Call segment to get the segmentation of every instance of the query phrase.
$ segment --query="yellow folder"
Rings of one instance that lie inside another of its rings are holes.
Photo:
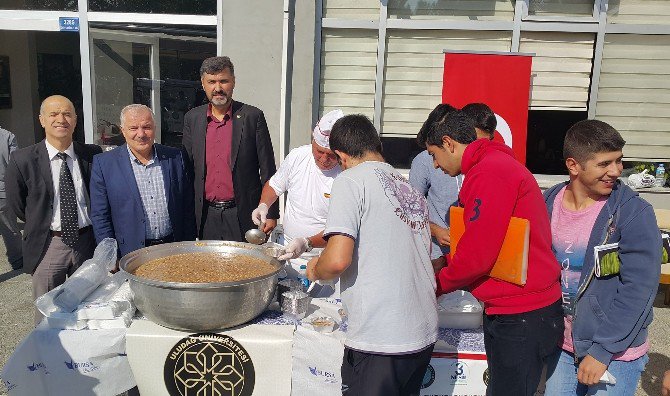
[[[494,265],[488,276],[522,286],[526,284],[527,277],[530,225],[528,220],[516,217],[512,217],[509,224],[503,243],[502,247]],[[455,253],[459,242],[465,230],[464,215],[464,208],[460,207],[450,207],[450,253],[452,257]]]

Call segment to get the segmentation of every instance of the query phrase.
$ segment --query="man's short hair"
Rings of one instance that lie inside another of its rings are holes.
[[[473,119],[460,110],[455,110],[444,115],[444,116],[437,119],[428,128],[424,145],[428,145],[443,146],[443,136],[448,136],[452,139],[462,144],[468,144],[474,142],[477,138]]]
[[[336,121],[332,128],[329,141],[331,150],[337,150],[355,158],[359,158],[368,152],[382,154],[382,144],[376,129],[372,123],[365,115],[359,114],[354,114],[345,116]]]
[[[426,139],[428,132],[430,128],[437,120],[442,119],[458,109],[448,104],[438,104],[430,113],[426,120],[424,122],[417,135],[417,142],[420,147],[424,147],[426,143]]]
[[[200,70],[200,74],[201,78],[205,73],[212,75],[222,73],[225,69],[229,69],[232,76],[234,76],[234,66],[232,62],[228,56],[218,56],[205,59],[202,64]]]
[[[602,121],[596,120],[583,120],[574,124],[567,132],[564,141],[563,153],[564,159],[573,158],[580,163],[587,161],[597,153],[621,151],[626,143],[618,131],[610,125]]]
[[[474,120],[475,127],[489,134],[493,138],[497,125],[497,121],[495,114],[489,106],[483,103],[470,103],[461,109]]]
[[[121,110],[120,115],[120,126],[122,127],[123,126],[125,121],[125,117],[127,113],[131,112],[135,113],[136,112],[143,111],[141,110],[148,111],[150,115],[151,113],[152,120],[155,122],[154,114],[152,110],[147,106],[143,104],[131,104],[126,106]]]

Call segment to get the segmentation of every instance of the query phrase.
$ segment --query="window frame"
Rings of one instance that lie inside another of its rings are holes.
[[[605,37],[606,33],[657,34],[670,35],[670,24],[612,24],[607,22],[607,9],[609,0],[594,0],[592,15],[583,17],[573,16],[538,16],[528,15],[529,0],[516,0],[513,21],[443,20],[419,20],[389,19],[386,2],[380,1],[379,20],[360,20],[337,18],[324,18],[324,0],[316,1],[316,15],[314,61],[314,81],[312,116],[313,124],[319,118],[321,64],[320,60],[321,54],[321,35],[324,29],[378,29],[377,77],[375,83],[375,103],[374,124],[382,136],[381,121],[386,55],[386,38],[388,29],[474,30],[511,31],[511,52],[519,52],[521,32],[540,32],[595,33],[593,62],[587,107],[588,119],[595,119]]]

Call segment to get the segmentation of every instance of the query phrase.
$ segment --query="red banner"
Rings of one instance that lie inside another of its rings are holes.
[[[529,97],[532,56],[515,54],[489,54],[445,53],[442,101],[458,108],[470,103],[485,103],[493,110],[498,121],[495,140],[503,141],[512,148],[516,157],[520,162],[525,164]]]

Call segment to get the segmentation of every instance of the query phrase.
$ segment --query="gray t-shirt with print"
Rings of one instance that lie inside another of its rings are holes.
[[[349,321],[345,345],[358,351],[392,354],[410,353],[423,349],[436,341],[437,335],[436,283],[430,259],[430,238],[427,203],[422,194],[410,186],[409,182],[390,165],[382,162],[367,161],[343,172],[335,179],[331,192],[331,201],[325,231],[326,236],[337,234],[347,235],[355,240],[352,264],[340,275],[341,297]]]

